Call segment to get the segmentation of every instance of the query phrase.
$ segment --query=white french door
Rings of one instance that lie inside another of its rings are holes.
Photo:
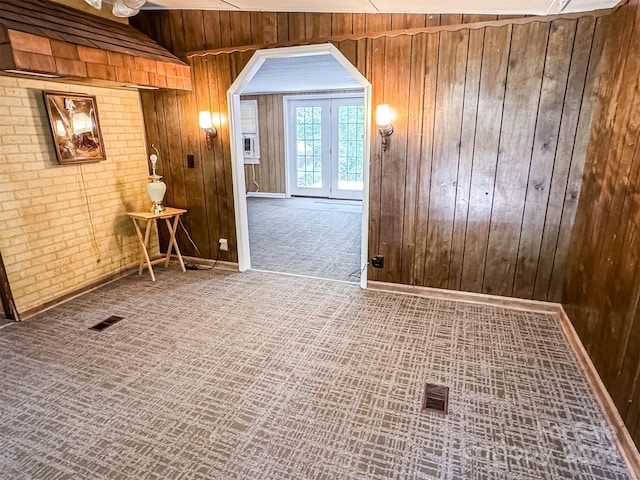
[[[319,99],[298,98],[286,98],[287,130],[287,161],[289,172],[289,193],[293,195],[351,199],[362,199],[364,148],[364,104],[363,97],[346,97]]]

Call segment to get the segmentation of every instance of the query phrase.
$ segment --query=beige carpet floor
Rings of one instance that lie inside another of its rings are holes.
[[[252,268],[267,271],[289,273],[359,283],[360,275],[361,202],[355,201],[303,198],[278,199],[249,197],[247,201],[251,258]]]
[[[183,274],[174,267],[157,270],[157,283],[136,274],[84,295],[26,321],[0,329],[0,477],[4,479],[381,479],[624,479],[629,478],[610,431],[554,318],[544,314],[363,290],[347,283],[259,272],[189,271]],[[449,415],[421,412],[424,382],[450,386]],[[88,328],[113,314],[125,319],[100,333]]]

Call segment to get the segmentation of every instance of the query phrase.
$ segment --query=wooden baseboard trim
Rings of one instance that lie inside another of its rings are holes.
[[[78,288],[44,303],[28,309],[20,313],[21,320],[25,320],[36,315],[88,292],[113,282],[134,273],[138,272],[138,261],[136,263],[117,272],[100,278],[88,284]],[[239,272],[238,264],[233,262],[218,261],[216,268],[221,270]],[[195,257],[189,257],[183,256],[183,260],[203,265],[213,265],[215,260],[204,259]],[[162,260],[164,257],[155,258],[152,260]],[[177,258],[173,254],[172,259]]]
[[[428,298],[455,301],[546,313],[554,315],[563,332],[580,368],[583,372],[592,392],[612,430],[616,443],[627,466],[632,480],[640,480],[640,454],[627,429],[616,407],[584,347],[562,305],[557,303],[520,299],[467,292],[452,291],[440,289],[375,281],[368,281],[368,288],[373,290],[414,295]]]
[[[617,445],[629,470],[632,480],[640,480],[640,454],[627,429],[613,401],[599,375],[562,305],[559,305],[556,314],[560,325],[583,372],[598,403],[607,421],[612,428]]]
[[[102,277],[94,281],[44,303],[28,309],[21,313],[21,318],[24,320],[43,312],[88,292],[113,282],[138,271],[138,261],[136,263],[117,272]]]
[[[532,300],[521,299],[492,295],[449,290],[427,287],[376,281],[368,281],[367,288],[374,290],[413,295],[435,299],[447,300],[495,306],[514,309],[556,314],[560,305],[555,303]]]
[[[211,266],[215,264],[217,269],[228,271],[238,272],[239,268],[238,263],[234,262],[230,262],[218,260],[216,264],[216,260],[197,257],[185,256],[183,254],[182,259],[187,263],[191,263],[195,265]],[[178,259],[175,255],[172,255],[172,258]]]

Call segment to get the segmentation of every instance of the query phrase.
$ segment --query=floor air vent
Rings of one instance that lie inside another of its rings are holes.
[[[422,411],[433,411],[448,414],[448,400],[449,388],[444,386],[426,383],[423,407]]]
[[[101,331],[113,325],[123,319],[125,317],[114,316],[110,316],[110,317],[91,327],[90,326],[90,330]]]

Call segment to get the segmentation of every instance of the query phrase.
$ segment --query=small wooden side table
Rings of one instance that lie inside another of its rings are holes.
[[[142,257],[139,267],[139,274],[140,276],[146,263],[152,281],[156,281],[152,266],[153,265],[164,262],[166,269],[168,266],[172,249],[175,250],[180,265],[183,272],[186,272],[183,260],[175,238],[180,216],[188,211],[184,209],[165,207],[164,211],[160,213],[144,212],[130,212],[126,214],[132,218],[139,241],[142,247]],[[152,223],[157,231],[157,220],[164,219],[166,223],[170,236],[166,256],[152,261],[150,259],[148,251],[148,247]],[[139,221],[144,225],[144,235],[140,227]]]

